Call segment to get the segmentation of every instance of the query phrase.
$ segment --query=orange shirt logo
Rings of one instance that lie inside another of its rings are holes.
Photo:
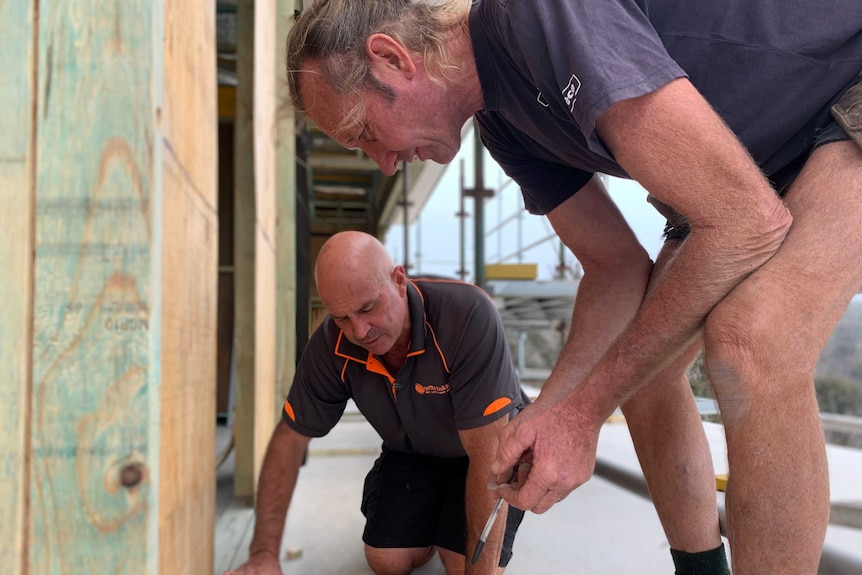
[[[415,383],[414,386],[415,391],[419,394],[445,394],[450,392],[450,387],[448,383],[444,385],[440,386],[424,386],[419,383]]]

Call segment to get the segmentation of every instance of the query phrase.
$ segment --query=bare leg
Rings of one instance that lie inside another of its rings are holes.
[[[455,552],[441,547],[436,547],[437,551],[443,563],[447,575],[462,575],[465,573],[466,559],[464,555]],[[497,567],[496,575],[500,575],[504,572],[505,568]]]
[[[622,407],[650,493],[669,543],[672,549],[693,553],[714,549],[721,544],[716,500],[714,467],[702,423],[685,372],[702,347],[699,339],[647,385],[637,391]],[[680,244],[671,240],[664,245],[655,265],[653,279],[660,276]]]
[[[695,345],[647,385],[642,388],[623,405],[623,411],[655,506],[670,546],[676,550],[694,553],[714,549],[721,544],[716,498],[715,475],[709,447],[691,390],[684,372],[697,353],[700,345]]]
[[[720,406],[727,436],[730,473],[727,504],[728,525],[734,572],[738,575],[770,573],[805,574],[816,573],[829,513],[828,473],[823,438],[813,386],[813,368],[825,342],[862,280],[862,152],[850,142],[837,142],[816,150],[786,199],[795,222],[777,254],[729,294],[707,318],[704,333],[707,366]]]
[[[409,575],[412,571],[428,562],[434,556],[435,547],[405,548],[376,548],[365,544],[365,554],[368,565],[376,575]]]
[[[444,565],[447,575],[463,575],[465,571],[465,556],[450,550],[437,547],[438,553]]]

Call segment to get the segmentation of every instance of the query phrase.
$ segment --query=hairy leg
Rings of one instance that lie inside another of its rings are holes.
[[[700,417],[685,372],[700,350],[702,343],[698,340],[648,384],[637,391],[622,407],[651,496],[671,548],[691,553],[714,549],[721,544],[716,500],[714,467]],[[679,242],[668,241],[656,261],[654,276],[660,276],[664,266],[672,257]]]
[[[447,575],[462,575],[465,571],[465,556],[450,550],[438,547],[437,550],[442,562],[443,562]]]
[[[464,575],[466,565],[465,562],[466,560],[464,555],[441,547],[437,547],[437,551],[444,565],[447,575]],[[496,575],[500,575],[504,572],[505,568],[499,566],[496,571]]]
[[[376,575],[407,575],[417,568],[425,564],[434,556],[435,547],[403,548],[378,548],[365,545],[365,554],[368,565]]]
[[[727,436],[730,473],[727,502],[728,528],[735,575],[768,573],[807,574],[816,572],[829,514],[829,494],[827,465],[813,382],[813,370],[824,343],[862,281],[862,152],[849,141],[825,145],[814,152],[785,200],[795,219],[787,238],[773,258],[733,290],[708,316],[704,331],[707,367],[721,410]]]
[[[716,498],[715,475],[709,447],[691,390],[684,372],[698,352],[687,352],[629,399],[622,407],[651,496],[671,548],[691,553],[713,549],[721,544]]]

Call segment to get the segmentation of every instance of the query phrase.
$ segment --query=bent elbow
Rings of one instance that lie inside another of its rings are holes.
[[[744,235],[749,239],[737,247],[743,253],[739,254],[743,260],[748,260],[748,272],[752,271],[767,262],[779,249],[790,231],[793,219],[789,209],[779,200],[775,206],[762,211],[762,216],[751,220],[755,227]]]
[[[774,209],[765,217],[763,239],[764,244],[763,248],[769,258],[776,252],[784,241],[792,225],[793,217],[789,209],[785,206],[783,202],[778,202]]]

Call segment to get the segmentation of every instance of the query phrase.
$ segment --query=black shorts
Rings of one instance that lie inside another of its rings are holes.
[[[385,448],[366,477],[361,510],[367,521],[362,539],[367,545],[377,548],[406,548],[436,546],[465,555],[466,526],[465,509],[465,491],[468,457],[450,459],[408,454],[393,451]],[[510,562],[515,535],[524,515],[523,511],[510,507],[499,565],[503,568]]]

